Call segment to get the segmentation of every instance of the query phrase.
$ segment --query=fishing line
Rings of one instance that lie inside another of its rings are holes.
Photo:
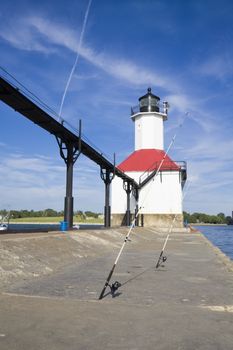
[[[81,48],[84,35],[87,21],[92,0],[89,0],[88,5],[86,10],[83,24],[81,32],[80,37],[79,43],[76,55],[76,58],[72,68],[66,84],[65,89],[63,94],[59,111],[59,119],[61,119],[61,116],[64,102],[69,86],[75,70],[79,59],[80,54],[80,50]]]
[[[132,281],[136,279],[152,269],[154,266],[154,265],[145,269],[141,272],[127,280],[120,285],[122,287]],[[182,203],[188,191],[190,187],[190,181],[186,187],[184,195],[182,197]],[[162,250],[163,252],[165,248],[168,240],[169,238],[169,236],[167,236]],[[177,213],[175,217],[173,220],[171,227],[172,227],[174,223],[177,216]],[[166,260],[161,259],[162,261],[161,263],[166,261],[167,259],[166,257]],[[112,294],[111,291],[105,296]],[[154,229],[152,232],[156,232]],[[159,267],[161,265],[160,263]],[[170,234],[170,229],[169,232]],[[157,269],[157,266],[156,267]]]
[[[151,182],[145,195],[141,205],[137,211],[133,221],[126,236],[118,254],[106,280],[103,288],[100,294],[99,299],[100,301],[103,297],[108,286],[109,287],[112,295],[114,295],[115,291],[121,286],[121,283],[117,281],[111,284],[110,283],[111,278],[113,274],[119,259],[127,242],[129,241],[129,237],[132,231],[138,216],[149,193],[150,188],[152,184],[152,183],[158,175],[160,170],[167,155],[170,149],[174,143],[178,132],[173,136],[173,137],[161,161],[158,168],[155,173],[154,177],[153,177]],[[183,120],[178,126],[179,130],[182,127],[189,113],[190,112],[186,112]]]
[[[173,226],[176,220],[178,214],[177,213],[174,217],[169,229],[168,233],[165,240],[161,251],[157,262],[156,265],[156,269],[163,263],[167,260],[167,258],[164,254],[165,249],[170,236],[173,228]],[[188,191],[190,186],[190,182],[189,182],[186,188],[185,192],[182,196],[182,203]]]
[[[122,287],[129,283],[138,278],[147,272],[153,269],[154,267],[154,265],[153,265],[149,267],[148,267],[139,273],[133,276],[124,282],[122,283],[120,283],[120,287]],[[109,295],[110,293],[113,297],[118,296],[113,294],[115,293],[112,293],[111,287],[109,292],[105,294],[105,297]],[[119,283],[118,281],[117,283]]]
[[[178,130],[174,135],[160,163],[158,168],[155,173],[155,174],[152,179],[152,180],[149,185],[146,193],[145,194],[143,199],[141,203],[143,204],[140,207],[141,210],[147,198],[151,188],[152,184],[155,180],[155,179],[158,175],[165,160],[171,148],[174,143],[180,128],[182,127],[185,121],[189,114],[189,112],[186,112],[183,120],[178,126]]]

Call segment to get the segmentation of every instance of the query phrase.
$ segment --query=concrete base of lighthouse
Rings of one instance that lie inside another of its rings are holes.
[[[184,227],[183,220],[183,214],[139,214],[138,221],[139,226],[150,227],[169,228],[172,224],[173,228],[182,228]],[[125,226],[126,224],[126,215],[124,214],[112,214],[111,218],[112,226]],[[135,216],[131,214],[131,223]]]
[[[126,214],[112,214],[111,217],[111,226],[126,226]],[[131,213],[130,218],[130,222],[132,222],[134,218],[134,217]]]

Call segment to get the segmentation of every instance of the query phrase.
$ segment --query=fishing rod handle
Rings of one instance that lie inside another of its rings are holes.
[[[110,281],[116,266],[116,264],[114,264],[107,278],[104,286],[100,294],[99,299],[100,301],[103,297],[107,287],[109,286],[109,283]]]

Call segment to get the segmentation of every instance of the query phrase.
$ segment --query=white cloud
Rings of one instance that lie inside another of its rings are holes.
[[[223,139],[220,134],[214,135],[209,134],[197,140],[196,144],[192,147],[190,147],[181,151],[186,153],[187,156],[191,159],[195,159],[199,161],[202,159],[209,159],[213,162],[214,158],[218,160],[218,164],[222,164],[223,161],[227,166],[232,162],[232,158],[233,140],[229,139]]]
[[[190,183],[190,189],[186,199],[185,197],[185,209],[191,212],[200,211],[216,214],[221,211],[225,212],[227,215],[231,210],[232,205],[229,199],[233,197],[233,179],[232,174],[233,162],[232,157],[233,141],[225,136],[225,132],[221,132],[221,126],[219,129],[209,133],[203,131],[200,135],[195,133],[192,140],[187,139],[182,144],[183,147],[178,147],[176,150],[176,157],[187,159],[188,165],[188,180]]]
[[[115,78],[123,81],[129,84],[133,87],[138,86],[146,86],[151,85],[163,88],[170,93],[166,97],[172,107],[171,111],[176,110],[182,113],[183,116],[185,111],[192,111],[189,116],[206,131],[212,131],[215,124],[210,122],[210,116],[207,117],[206,113],[200,112],[200,102],[192,96],[187,95],[181,92],[182,89],[174,77],[162,75],[154,70],[149,70],[136,64],[132,61],[122,58],[116,58],[103,52],[99,52],[87,46],[82,45],[79,52],[80,56],[109,75]],[[78,46],[78,36],[75,30],[68,28],[63,25],[52,22],[50,20],[37,16],[25,18],[25,19],[15,23],[15,30],[17,33],[26,32],[27,36],[21,35],[14,36],[14,33],[9,34],[5,28],[1,35],[13,45],[20,49],[29,48],[33,50],[39,51],[41,45],[43,53],[45,46],[47,54],[51,48],[51,53],[54,53],[54,49],[65,48],[76,53]],[[14,40],[10,40],[13,35]]]
[[[55,52],[54,48],[50,47],[49,48],[44,44],[41,41],[41,39],[35,31],[30,27],[22,23],[18,23],[16,19],[15,26],[12,24],[7,26],[4,24],[2,24],[0,35],[3,39],[7,41],[13,46],[19,49],[29,51],[36,51],[46,53],[46,54]]]
[[[25,158],[22,156],[18,155],[17,159],[14,156],[9,158],[5,159],[3,163],[3,167],[7,167],[9,168],[13,171],[16,169],[25,171],[30,170],[28,171],[34,172],[35,171],[39,173],[43,173],[50,170],[51,165],[52,166],[51,161],[45,159],[37,158],[30,158],[32,157]],[[56,166],[52,167],[56,170],[56,172],[64,170],[60,167],[56,165]]]
[[[163,88],[167,93],[166,98],[171,106],[171,114],[173,119],[172,128],[176,128],[185,116],[185,112],[190,112],[184,127],[190,139],[180,144],[179,140],[175,141],[177,154],[188,160],[188,175],[191,180],[193,197],[199,198],[199,203],[203,204],[215,190],[217,199],[219,195],[218,191],[225,186],[232,185],[231,174],[226,166],[231,165],[231,151],[233,147],[233,142],[225,137],[225,133],[221,131],[221,126],[213,108],[209,109],[203,108],[207,101],[196,97],[195,91],[193,95],[186,93],[185,89],[174,76],[163,76],[159,71],[151,70],[137,64],[132,60],[121,57],[112,57],[110,53],[102,52],[84,44],[80,49],[80,55],[87,61],[121,83],[128,85],[133,89],[150,84]],[[20,202],[24,198],[22,189],[27,185],[28,191],[38,199],[37,205],[44,207],[43,203],[49,198],[50,203],[62,203],[64,194],[65,169],[64,165],[38,156],[34,158],[18,156],[18,160],[12,156],[8,159],[2,159],[3,166],[0,171],[0,184],[10,174],[8,191]],[[76,31],[60,24],[38,16],[18,20],[14,19],[14,26],[2,28],[0,35],[12,45],[22,50],[36,51],[48,54],[52,53],[63,54],[65,49],[72,53],[76,52],[78,45],[79,38]],[[95,166],[91,167],[90,163],[78,160],[77,169],[78,176],[77,181],[77,197],[80,204],[90,202],[90,198],[94,197],[99,206],[103,206],[103,185],[99,180],[98,170]],[[221,79],[233,71],[230,63],[226,64],[222,57],[208,59],[201,65],[199,73],[208,76],[214,76]],[[77,79],[95,78],[95,74],[84,77],[77,74]],[[197,132],[192,130],[194,124],[199,127]],[[7,199],[7,194],[2,185],[1,189]],[[116,104],[116,100],[111,101],[109,97],[108,103]],[[28,198],[28,202],[33,206],[33,201]],[[98,185],[95,189],[94,184],[97,180]],[[126,106],[129,102],[124,102]]]
[[[3,28],[1,31],[0,36],[11,44],[19,49],[24,50],[40,51],[43,53],[53,53],[61,47],[71,50],[73,52],[77,52],[78,46],[78,35],[75,31],[60,24],[56,24],[46,19],[39,17],[29,17],[22,20],[14,20],[14,28]],[[81,45],[79,55],[89,62],[115,78],[123,80],[131,84],[144,85],[152,84],[164,88],[172,89],[177,88],[175,82],[168,77],[162,76],[157,72],[153,72],[137,65],[133,62],[122,58],[117,59],[102,52],[98,52],[90,47]]]
[[[169,92],[166,98],[172,107],[171,110],[177,110],[183,113],[187,111],[192,111],[191,118],[207,131],[211,131],[215,123],[210,123],[211,115],[200,111],[202,102],[193,96],[182,93],[183,89],[174,76],[162,75],[157,71],[146,68],[138,65],[134,62],[123,58],[117,58],[113,57],[109,54],[95,50],[89,46],[83,44],[79,49],[80,56],[109,75],[131,85],[132,87],[150,85],[160,87]],[[14,22],[14,28],[4,28],[0,34],[4,39],[9,41],[13,45],[23,50],[28,49],[49,53],[59,52],[59,49],[65,48],[75,53],[77,53],[79,36],[76,31],[61,24],[52,22],[48,19],[37,16],[31,16]],[[88,79],[97,76],[92,74]],[[76,76],[83,79],[82,76]]]
[[[155,73],[138,66],[132,62],[124,59],[116,59],[103,53],[98,53],[91,48],[83,45],[80,49],[80,56],[81,56],[94,65],[103,70],[107,73],[119,79],[123,79],[132,84],[142,85],[149,84],[155,84],[158,86],[164,87],[171,86],[171,82],[168,78],[160,76],[160,73]],[[27,23],[36,29],[47,38],[48,42],[59,45],[61,45],[72,51],[76,52],[78,44],[77,35],[75,31],[50,22],[39,17],[32,17],[27,20]]]
[[[202,74],[207,76],[211,76],[217,79],[221,80],[228,76],[233,74],[233,66],[231,58],[230,59],[226,53],[225,56],[222,52],[222,55],[213,56],[209,58],[201,64],[198,68],[198,72]]]
[[[168,94],[166,98],[167,102],[168,100],[171,107],[171,114],[178,114],[177,120],[177,124],[173,123],[170,129],[174,129],[181,123],[185,120],[186,124],[190,118],[192,120],[196,123],[206,132],[208,133],[212,132],[218,128],[218,124],[216,122],[216,118],[214,117],[214,113],[210,110],[207,112],[203,106],[203,101],[199,99],[189,95],[180,93],[181,94]]]
[[[1,155],[0,164],[0,192],[1,194],[0,209],[9,206],[13,209],[20,209],[24,208],[37,210],[50,207],[58,210],[63,209],[64,198],[65,194],[66,175],[66,169],[63,161],[49,158],[42,155],[33,156],[27,156],[20,154],[15,155],[11,154]],[[101,211],[104,205],[104,187],[99,175],[99,168],[87,159],[82,157],[78,161],[74,170],[74,180],[73,195],[75,199],[75,208],[87,210],[87,209]]]

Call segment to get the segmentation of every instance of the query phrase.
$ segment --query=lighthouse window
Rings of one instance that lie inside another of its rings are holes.
[[[159,101],[156,99],[151,99],[151,106],[158,106],[159,105]]]
[[[148,106],[149,102],[148,99],[144,99],[140,101],[140,107],[143,107]]]

